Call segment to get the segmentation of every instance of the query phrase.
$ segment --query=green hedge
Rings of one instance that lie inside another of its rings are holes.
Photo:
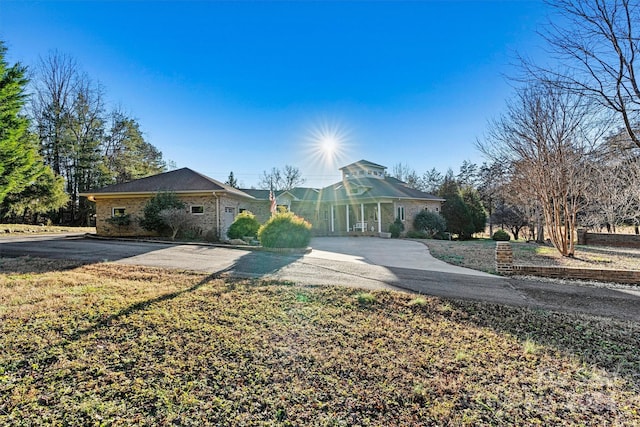
[[[311,239],[311,224],[304,219],[290,212],[282,212],[274,215],[263,225],[259,228],[258,237],[262,246],[270,248],[300,248],[307,247]]]
[[[234,221],[229,228],[226,235],[231,239],[241,239],[247,236],[256,237],[260,227],[260,224],[255,217],[255,215],[248,211],[244,211],[237,215]]]

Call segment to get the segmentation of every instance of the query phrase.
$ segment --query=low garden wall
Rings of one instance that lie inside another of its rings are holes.
[[[588,232],[583,229],[577,231],[578,239],[578,244],[581,245],[607,246],[618,247],[640,248],[640,235],[630,234],[595,233]]]
[[[640,285],[640,270],[619,270],[588,268],[536,266],[513,265],[513,256],[511,246],[509,242],[497,242],[496,249],[496,270],[499,274],[506,275],[528,275],[553,278],[588,280],[632,284],[636,284]]]

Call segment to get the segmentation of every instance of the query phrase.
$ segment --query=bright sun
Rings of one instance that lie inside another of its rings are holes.
[[[338,146],[335,136],[331,135],[328,135],[321,141],[320,146],[321,144],[321,149],[324,153],[324,154],[331,157],[336,150]]]
[[[315,162],[319,162],[325,167],[333,168],[339,162],[344,160],[345,153],[348,143],[348,132],[342,127],[335,123],[331,123],[326,120],[310,128],[306,139],[308,152]]]

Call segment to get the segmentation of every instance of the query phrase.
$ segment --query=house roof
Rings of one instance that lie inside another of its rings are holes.
[[[114,184],[101,188],[92,190],[82,194],[86,196],[127,193],[128,194],[147,194],[165,191],[180,193],[209,192],[227,192],[235,194],[239,196],[252,198],[252,196],[240,190],[234,188],[187,168],[183,168],[139,179],[124,183]]]
[[[375,199],[415,199],[422,200],[445,201],[443,199],[428,193],[415,189],[411,188],[404,182],[392,177],[388,177],[381,178],[366,177],[358,178],[352,178],[346,181],[347,188],[344,181],[339,182],[321,190],[321,201],[326,202],[332,202],[353,201]]]
[[[275,197],[290,196],[294,201],[325,202],[338,202],[369,201],[377,199],[406,199],[444,201],[443,199],[428,193],[411,188],[405,183],[393,177],[375,177],[364,176],[360,177],[352,177],[345,181],[341,181],[322,189],[301,187],[275,192]],[[249,189],[238,189],[234,188],[187,168],[183,168],[123,183],[115,184],[83,193],[82,196],[92,197],[102,195],[143,195],[166,191],[178,193],[225,192],[250,199],[269,200],[269,190]],[[341,170],[354,165],[384,168],[385,167],[365,160],[361,160],[350,165],[344,166]]]
[[[276,198],[283,196],[290,195],[294,200],[299,201],[309,200],[316,201],[320,192],[320,190],[314,188],[300,187],[296,187],[288,190],[282,190],[274,192]],[[240,189],[244,192],[259,200],[268,200],[269,196],[270,190],[256,189]]]
[[[342,167],[338,169],[340,170],[347,169],[351,169],[355,167],[367,167],[367,166],[375,168],[387,169],[385,166],[374,163],[363,159],[363,160],[358,161]]]

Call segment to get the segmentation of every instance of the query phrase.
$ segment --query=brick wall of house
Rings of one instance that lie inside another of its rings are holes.
[[[100,199],[96,200],[96,234],[103,236],[153,236],[157,234],[143,229],[139,226],[138,219],[143,216],[143,209],[149,198],[126,198]],[[120,227],[112,224],[107,220],[112,217],[113,208],[124,208],[126,214],[130,215],[131,221],[130,225]]]
[[[143,217],[143,210],[150,197],[141,197],[139,198],[120,198],[100,199],[96,200],[96,231],[98,235],[107,236],[156,236],[157,233],[144,230],[139,224],[139,219]],[[204,234],[213,230],[217,232],[218,219],[216,198],[212,196],[201,196],[179,195],[180,199],[187,205],[187,209],[191,210],[191,206],[203,206],[204,214],[194,214],[194,225]],[[127,226],[118,226],[110,223],[107,219],[112,217],[113,208],[124,208],[126,213],[131,216],[131,223]],[[226,196],[221,196],[220,201],[221,212],[224,212],[224,206],[230,206],[237,207],[241,204],[241,200]],[[221,217],[221,227],[229,226],[225,222]]]
[[[439,213],[441,205],[441,202],[437,201],[403,201],[394,203],[397,206],[405,206],[405,232],[412,230],[414,230],[413,223],[416,216],[422,211],[426,209],[430,211]],[[392,223],[396,218],[391,218]]]

